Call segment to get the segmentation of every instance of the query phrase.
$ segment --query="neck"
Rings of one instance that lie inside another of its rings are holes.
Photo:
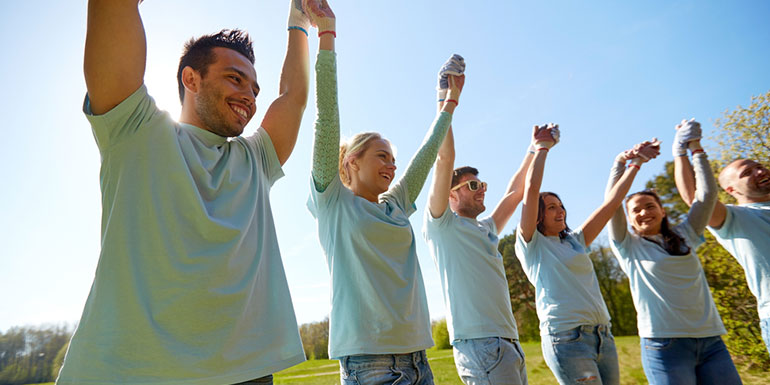
[[[736,197],[736,201],[737,200],[739,204],[756,203],[761,203],[770,202],[770,194],[767,195],[755,197],[751,197],[740,195]]]
[[[349,187],[349,188],[355,195],[365,199],[373,203],[379,203],[379,194],[375,193],[368,189],[364,189],[360,184],[353,181]]]

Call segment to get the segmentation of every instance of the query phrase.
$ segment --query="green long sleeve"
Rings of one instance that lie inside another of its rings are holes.
[[[445,112],[441,112],[434,121],[431,128],[418,151],[411,160],[404,175],[398,183],[406,183],[410,204],[415,202],[436,159],[440,147],[445,137],[452,120],[452,114]]]
[[[316,72],[316,99],[317,115],[314,128],[314,140],[311,172],[316,190],[320,192],[324,191],[339,173],[338,167],[340,146],[340,126],[338,102],[336,62],[336,54],[332,51],[320,50],[318,54],[315,68]]]

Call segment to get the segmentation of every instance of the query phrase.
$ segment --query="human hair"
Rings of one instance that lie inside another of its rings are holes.
[[[384,140],[390,144],[390,142],[383,138],[379,133],[373,132],[365,132],[357,134],[345,142],[340,145],[339,162],[338,166],[340,178],[343,184],[349,187],[351,180],[350,173],[348,167],[351,160],[360,156],[368,147],[372,140]]]
[[[552,192],[541,192],[539,195],[538,205],[537,224],[536,228],[541,234],[545,234],[545,227],[543,223],[544,219],[545,211],[545,196],[552,196],[556,198],[559,202],[561,207],[565,212],[565,228],[558,233],[560,240],[564,239],[569,235],[570,229],[566,222],[567,212],[563,205],[562,201],[558,195]]]
[[[635,197],[641,195],[653,197],[658,206],[663,210],[664,215],[661,221],[660,232],[664,242],[662,246],[669,255],[685,255],[689,254],[691,250],[685,239],[673,231],[667,217],[665,210],[659,197],[653,190],[644,190],[630,195],[626,199],[626,205],[628,209],[628,202]]]
[[[183,53],[180,59],[177,76],[180,102],[184,102],[184,93],[185,89],[182,80],[182,72],[184,68],[188,66],[198,72],[204,77],[207,73],[208,67],[215,61],[216,57],[212,50],[216,47],[221,47],[231,49],[236,51],[244,56],[253,64],[255,63],[255,58],[252,46],[252,41],[246,32],[238,29],[224,29],[215,34],[204,35],[197,38],[191,38],[184,46]]]
[[[457,168],[453,171],[451,182],[451,188],[457,185],[462,177],[467,174],[471,174],[478,177],[479,172],[476,168],[468,166],[465,166]]]

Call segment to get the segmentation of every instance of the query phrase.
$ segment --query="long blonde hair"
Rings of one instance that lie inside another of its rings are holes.
[[[359,157],[369,146],[372,140],[383,140],[390,144],[390,142],[383,138],[379,133],[373,132],[365,132],[357,134],[345,142],[340,145],[339,160],[338,168],[341,181],[345,186],[349,187],[351,182],[351,177],[348,167],[352,159]]]

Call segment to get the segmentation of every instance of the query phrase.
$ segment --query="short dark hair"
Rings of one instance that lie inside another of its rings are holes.
[[[478,177],[479,172],[476,168],[468,166],[464,166],[455,169],[452,174],[451,187],[453,187],[457,185],[462,177],[467,174],[471,174]]]
[[[255,58],[252,46],[252,41],[246,32],[238,29],[224,29],[215,34],[204,35],[198,38],[192,38],[185,44],[182,56],[180,59],[177,76],[179,92],[180,102],[184,101],[184,85],[182,81],[182,72],[184,68],[188,66],[199,72],[202,76],[206,75],[208,68],[215,60],[215,55],[212,48],[219,47],[231,49],[236,51],[244,56],[253,64],[255,63]]]

